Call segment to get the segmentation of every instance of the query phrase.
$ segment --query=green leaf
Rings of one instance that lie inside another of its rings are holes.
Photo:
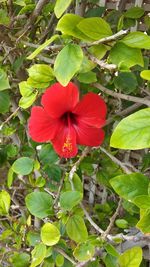
[[[87,84],[92,83],[97,81],[96,73],[95,73],[91,71],[90,71],[86,73],[80,73],[77,78],[81,83],[83,83]]]
[[[140,32],[134,32],[130,33],[121,40],[121,42],[122,42],[128,46],[131,47],[135,48],[150,49],[150,38],[147,34]]]
[[[33,192],[29,194],[28,194],[25,199],[26,205],[31,214],[41,219],[44,218],[53,214],[53,209],[52,207],[53,203],[52,198],[48,193],[44,192]]]
[[[38,93],[39,92],[34,92],[30,95],[25,97],[21,97],[21,99],[19,101],[19,107],[24,108],[22,109],[26,109],[30,107],[35,101],[37,97]]]
[[[40,52],[41,54],[42,49],[43,50],[55,40],[60,36],[58,35],[53,35],[51,38],[46,41],[41,45],[31,54],[26,58],[30,60],[31,60],[35,58]]]
[[[55,152],[52,145],[50,144],[44,144],[39,151],[38,157],[39,155],[39,159],[42,163],[43,164],[47,164],[49,165],[54,163],[58,160],[58,156]]]
[[[12,168],[15,173],[23,175],[27,175],[31,173],[33,169],[33,163],[34,163],[33,159],[31,159],[28,157],[22,157],[18,159],[13,163]]]
[[[80,68],[83,58],[83,53],[81,48],[80,47],[80,46],[73,44],[68,44],[60,51],[56,58],[54,65],[54,69],[55,75],[58,81],[64,86],[66,86],[68,83],[77,72]],[[65,71],[65,76],[64,73],[64,69]]]
[[[137,7],[132,7],[125,12],[124,15],[126,18],[138,19],[139,18],[143,16],[144,14],[144,9],[140,7],[136,6]]]
[[[45,64],[36,64],[34,65],[28,69],[29,77],[34,81],[40,83],[45,83],[49,82],[54,79],[54,76],[53,71],[51,67]]]
[[[29,266],[30,258],[30,256],[26,253],[18,253],[14,252],[16,253],[11,257],[12,263],[12,267],[25,267]]]
[[[139,267],[142,260],[142,251],[141,247],[134,247],[130,249],[125,251],[121,256],[120,254],[119,261],[120,267]]]
[[[120,73],[119,73],[117,77],[114,78],[114,84],[116,88],[121,90],[122,91],[127,94],[129,94],[135,91],[138,85],[137,79],[135,75],[133,74],[135,73],[129,72],[122,72]]]
[[[0,9],[0,24],[7,25],[9,25],[10,21],[10,19],[7,14],[7,13],[4,9]]]
[[[35,267],[42,263],[42,262],[44,259],[46,255],[46,246],[43,244],[42,243],[35,245],[35,246],[31,253],[32,255],[32,261],[30,267]]]
[[[64,34],[65,34],[78,38],[82,40],[88,41],[92,39],[89,38],[84,34],[77,28],[78,23],[84,19],[84,18],[74,14],[65,14],[59,21],[57,25],[56,31],[60,31]]]
[[[75,241],[77,243],[83,242],[87,240],[88,234],[87,229],[85,225],[84,221],[82,217],[78,215],[74,215],[69,218],[66,226],[66,230],[68,235],[70,239]]]
[[[137,173],[130,173],[132,174],[127,174],[116,176],[116,177],[111,179],[110,182],[111,185],[117,194],[129,201],[134,202],[134,200],[137,196],[141,195],[145,195],[148,194],[148,189],[149,179],[145,176],[143,174]]]
[[[50,84],[50,82],[42,82],[33,80],[30,76],[27,80],[27,83],[31,86],[35,88],[41,88],[39,89],[44,88],[44,89],[47,88]]]
[[[143,79],[148,80],[150,81],[150,70],[143,70],[140,74],[140,75]]]
[[[46,223],[46,225],[45,223],[41,230],[41,238],[43,243],[48,246],[52,246],[58,243],[60,238],[60,232],[56,226],[50,223]]]
[[[139,195],[141,196],[137,196],[134,200],[134,204],[140,208],[141,209],[150,209],[150,196],[148,195]]]
[[[64,259],[63,255],[59,254],[56,256],[55,263],[56,263],[56,267],[59,267],[64,266]]]
[[[3,189],[0,193],[0,215],[7,215],[9,211],[11,199],[10,200],[10,196],[8,192],[4,190]]]
[[[13,167],[11,167],[8,172],[7,179],[7,184],[8,188],[10,188],[13,182],[14,176],[14,172],[12,168]]]
[[[4,114],[5,113],[9,111],[10,103],[10,97],[8,91],[0,91],[0,113]]]
[[[106,249],[107,253],[115,257],[118,257],[119,255],[119,254],[115,248],[115,247],[108,243],[105,245],[105,251]]]
[[[112,63],[118,65],[118,67],[124,69],[128,69],[135,65],[145,66],[144,65],[144,63],[141,51],[140,49],[134,48],[129,47],[124,44],[120,42],[119,42],[114,45],[110,52],[109,59]]]
[[[80,244],[76,247],[73,253],[74,257],[80,262],[88,261],[89,260],[93,257],[95,253],[95,249],[94,245],[91,244],[87,242],[86,243]]]
[[[7,77],[7,74],[5,73],[6,72],[1,69],[0,70],[0,91],[10,88],[9,81]]]
[[[136,227],[140,229],[143,233],[148,233],[149,235],[150,231],[150,210],[147,210],[144,214],[140,220],[137,224]]]
[[[78,205],[81,201],[83,196],[80,192],[76,191],[69,191],[62,193],[60,196],[60,206],[63,210],[68,211],[66,210],[71,211],[74,206]]]
[[[132,114],[125,118],[118,124],[113,133],[110,140],[110,146],[117,148],[124,149],[132,149],[130,150],[138,149],[149,148],[150,146],[150,108],[146,108]]]
[[[104,57],[108,49],[107,48],[104,44],[98,44],[100,45],[95,45],[90,47],[89,49],[88,47],[88,51],[98,59],[100,60],[101,59]]]
[[[111,29],[109,25],[104,19],[100,18],[92,17],[94,18],[85,18],[85,19],[80,21],[77,25],[77,28],[82,32],[89,37],[94,40],[99,40],[101,39],[112,35],[112,33]]]
[[[72,1],[73,0],[67,0],[69,1],[63,0],[56,0],[56,3],[54,9],[55,14],[57,18],[60,18],[61,16],[64,12],[69,6]]]
[[[126,220],[122,219],[117,219],[115,222],[116,226],[120,228],[124,229],[128,228],[128,222]]]
[[[83,60],[79,70],[79,73],[86,73],[90,71],[94,68],[95,68],[96,64],[94,63],[90,60],[87,60],[89,59],[85,56],[83,56]]]
[[[20,94],[24,97],[30,96],[34,90],[33,87],[30,86],[27,82],[28,81],[23,81],[19,83],[19,86]]]

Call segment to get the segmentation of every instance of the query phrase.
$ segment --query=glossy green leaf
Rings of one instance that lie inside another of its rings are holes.
[[[37,97],[38,93],[39,92],[34,92],[30,95],[25,97],[21,97],[21,99],[19,101],[19,107],[23,108],[24,109],[25,109],[31,106],[35,101]]]
[[[129,94],[135,91],[138,85],[137,79],[135,75],[133,74],[135,73],[129,72],[120,72],[117,77],[114,78],[114,84],[116,88],[127,94]]]
[[[98,59],[100,60],[101,59],[104,57],[108,49],[107,48],[104,44],[98,44],[100,45],[95,45],[90,47],[89,49],[88,47],[88,51]]]
[[[46,223],[46,225],[45,223],[41,230],[41,238],[43,243],[48,246],[52,246],[58,243],[60,238],[60,232],[56,226],[50,223]]]
[[[11,167],[8,172],[7,179],[7,184],[8,188],[10,188],[13,182],[14,176],[14,172],[12,168],[13,167]]]
[[[7,75],[5,71],[1,69],[0,70],[0,91],[5,90],[9,88],[10,88],[9,81],[7,77]]]
[[[148,194],[148,189],[149,179],[145,176],[143,174],[137,173],[130,173],[132,174],[127,174],[116,176],[116,177],[111,179],[110,182],[111,185],[117,194],[129,201],[134,202],[134,200],[137,196],[144,195]]]
[[[74,257],[80,262],[88,261],[89,260],[93,257],[95,253],[95,249],[94,245],[91,244],[87,242],[85,243],[79,244],[75,249],[73,253]]]
[[[132,114],[125,118],[118,124],[113,133],[110,140],[110,146],[117,148],[124,149],[132,149],[130,150],[138,149],[149,148],[150,146],[150,108],[146,108]]]
[[[87,18],[83,20],[80,21],[77,26],[79,30],[89,37],[94,40],[99,40],[101,39],[109,36],[113,34],[112,33],[111,29],[109,25],[104,19],[100,18],[92,17],[94,18]]]
[[[141,196],[137,196],[134,200],[134,204],[140,208],[143,209],[150,209],[150,196],[148,195],[139,195]]]
[[[53,209],[52,207],[53,203],[52,198],[48,193],[44,192],[33,192],[29,194],[28,194],[25,199],[26,205],[31,214],[41,219],[44,218],[53,214]]]
[[[148,80],[150,81],[150,70],[143,70],[140,74],[140,75],[143,79]]]
[[[115,248],[115,247],[108,243],[105,245],[105,251],[106,249],[107,253],[115,257],[118,257],[119,255],[119,254]]]
[[[150,231],[150,209],[148,210],[147,210],[141,218],[139,222],[137,223],[136,227],[140,229],[143,233],[148,233],[149,235]]]
[[[59,254],[56,256],[55,263],[56,263],[56,267],[60,267],[64,265],[64,259],[63,255]]]
[[[64,86],[66,86],[68,83],[70,81],[80,68],[83,58],[83,53],[81,48],[80,47],[80,46],[73,44],[68,44],[60,51],[56,58],[54,65],[54,69],[55,75],[58,81]],[[64,69],[65,71],[65,76],[64,73]]]
[[[122,219],[117,219],[115,222],[116,226],[122,229],[124,229],[128,228],[128,222],[126,220]]]
[[[68,235],[71,240],[73,240],[78,243],[83,242],[87,240],[88,234],[86,226],[82,217],[78,215],[74,215],[70,217],[67,222],[66,229]]]
[[[20,94],[24,97],[30,96],[34,89],[34,88],[30,86],[27,82],[28,81],[23,81],[19,83],[19,86]]]
[[[132,7],[125,12],[124,15],[126,18],[138,19],[139,18],[143,16],[144,14],[144,9],[140,7],[136,6],[137,7]]]
[[[68,1],[64,0],[56,0],[56,3],[54,9],[55,14],[57,18],[60,18],[61,16],[64,12],[69,6],[71,4],[72,0],[66,0]]]
[[[150,36],[147,35],[147,34],[140,32],[133,32],[131,33],[130,33],[121,40],[121,42],[122,42],[128,46],[131,47],[135,48],[150,49]]]
[[[96,64],[94,63],[85,56],[84,55],[82,62],[81,67],[80,65],[79,73],[86,73],[90,71],[95,68]]]
[[[8,91],[0,91],[0,113],[4,114],[5,113],[9,111],[10,103],[10,97]]]
[[[18,159],[13,163],[12,168],[15,173],[23,175],[27,175],[32,172],[33,168],[33,159],[31,159],[28,157],[22,157]]]
[[[37,88],[41,88],[39,89],[44,88],[44,89],[47,88],[50,84],[50,82],[42,82],[45,80],[41,81],[37,81],[33,80],[30,76],[27,80],[27,83],[32,87]]]
[[[9,193],[7,191],[3,190],[1,191],[0,192],[0,215],[7,215],[9,211],[11,199]]]
[[[128,46],[120,42],[116,43],[112,49],[111,49],[109,57],[110,62],[111,62],[114,64],[119,65],[117,66],[121,69],[126,69],[130,68],[135,65],[145,66],[144,65],[144,63],[141,51],[140,49],[128,47]]]
[[[54,76],[53,71],[51,67],[45,64],[36,64],[34,65],[28,69],[29,77],[36,82],[39,82],[44,83],[49,82],[54,79]]]
[[[142,251],[141,247],[133,247],[133,248],[126,250],[121,256],[120,254],[119,261],[119,266],[122,267],[139,267],[142,260]]]
[[[96,73],[95,73],[91,71],[90,71],[86,73],[80,73],[77,78],[81,83],[83,83],[88,84],[93,83],[97,81]]]
[[[32,255],[32,259],[30,267],[35,267],[42,263],[42,262],[44,259],[46,255],[46,246],[43,244],[42,243],[35,245],[35,246],[31,253]]]
[[[61,31],[64,35],[65,34],[78,38],[82,40],[87,40],[87,41],[91,39],[89,38],[84,34],[77,28],[78,23],[84,19],[84,18],[74,14],[65,14],[59,21],[56,28],[57,31]]]
[[[76,191],[69,191],[62,193],[60,196],[60,206],[63,210],[67,211],[68,209],[68,211],[72,210],[73,207],[77,205],[81,202],[83,196],[80,192]]]
[[[26,58],[30,60],[31,60],[35,58],[40,52],[41,54],[42,49],[43,50],[54,41],[60,36],[58,35],[54,35],[49,39],[47,40],[41,45],[31,54]]]

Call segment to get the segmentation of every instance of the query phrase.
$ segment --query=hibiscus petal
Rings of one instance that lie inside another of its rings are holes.
[[[33,107],[31,111],[31,117],[30,117],[28,125],[29,129],[29,134],[34,141],[39,142],[43,142],[48,141],[54,138],[57,133],[60,126],[60,122],[59,121],[55,119],[55,120],[49,117],[42,107],[38,106],[34,107]]]
[[[105,134],[103,130],[102,129],[90,126],[80,121],[78,121],[78,123],[75,127],[77,139],[77,144],[89,146],[99,146],[103,142]]]
[[[81,121],[87,124],[98,128],[104,126],[105,122],[106,115],[107,109],[106,105],[103,99],[99,96],[94,93],[90,92],[91,93],[86,94],[77,105],[73,111],[73,113],[77,114],[79,117],[80,121]]]
[[[73,127],[72,126],[68,127],[67,127],[63,125],[57,136],[52,141],[52,145],[53,143],[54,148],[59,155],[60,157],[69,158],[76,156],[78,150],[76,142],[76,133]]]
[[[78,102],[79,98],[79,94],[77,86],[71,82],[66,86],[64,88],[61,84],[57,83],[53,84],[51,87],[46,90],[42,98],[42,104],[44,108],[50,116],[50,117],[54,118],[58,118],[64,114],[65,112],[70,111],[75,107]]]

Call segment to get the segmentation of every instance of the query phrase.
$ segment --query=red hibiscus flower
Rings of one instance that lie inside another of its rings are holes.
[[[61,157],[68,158],[74,157],[78,151],[77,144],[81,145],[92,146],[99,146],[103,142],[104,136],[104,131],[100,128],[105,125],[106,111],[106,105],[103,99],[99,96],[91,92],[87,94],[79,101],[79,92],[77,86],[71,82],[67,86],[63,87],[60,83],[56,83],[46,90],[42,97],[41,102],[42,106],[36,106],[32,108],[31,112],[31,116],[29,120],[29,133],[32,139],[37,142],[42,142],[51,141],[56,151]]]

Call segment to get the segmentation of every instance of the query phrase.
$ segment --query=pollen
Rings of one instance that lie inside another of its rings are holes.
[[[72,152],[73,149],[71,139],[68,135],[66,138],[66,140],[63,146],[62,151],[65,152]]]

